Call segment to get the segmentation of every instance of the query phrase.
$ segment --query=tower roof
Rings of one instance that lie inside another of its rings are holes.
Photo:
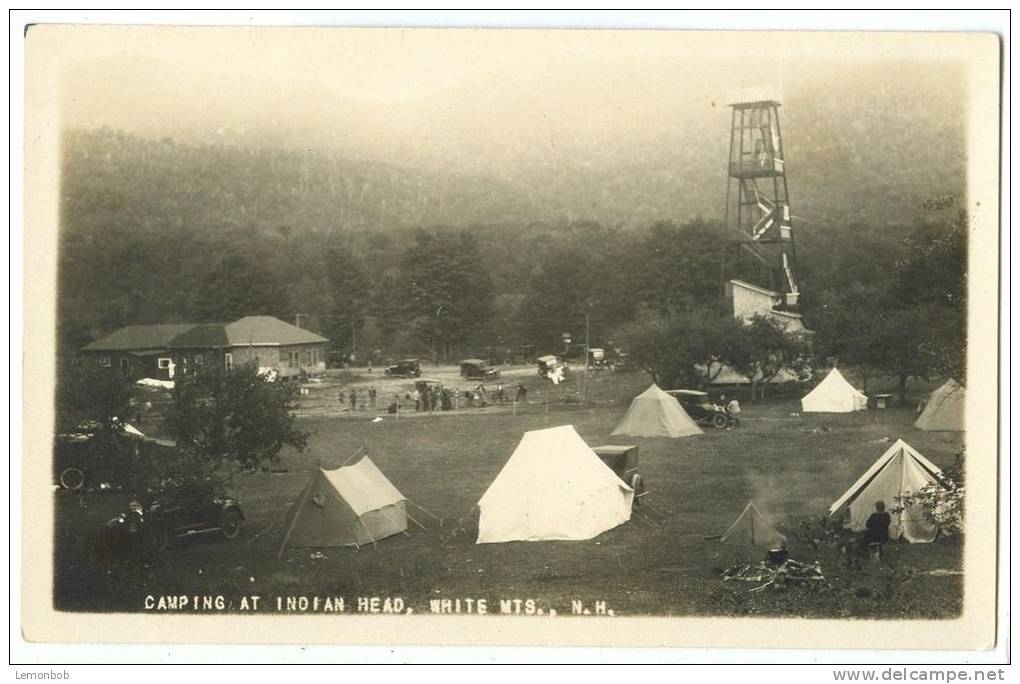
[[[739,108],[746,107],[761,103],[781,104],[781,96],[770,86],[760,86],[740,89],[732,91],[728,94],[727,101],[728,106]]]

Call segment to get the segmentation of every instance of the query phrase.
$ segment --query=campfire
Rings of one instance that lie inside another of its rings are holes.
[[[793,585],[806,586],[816,582],[824,582],[826,578],[823,574],[819,563],[803,563],[787,557],[784,549],[770,551],[768,559],[749,565],[733,565],[722,573],[723,581],[737,581],[763,583],[748,591],[755,592],[760,591],[770,586],[774,588],[788,587]]]

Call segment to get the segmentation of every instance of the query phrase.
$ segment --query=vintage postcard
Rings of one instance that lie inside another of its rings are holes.
[[[986,650],[996,644],[998,442],[997,417],[1000,41],[994,34],[39,25],[26,30],[25,311],[22,629],[29,642],[90,642],[543,645]]]

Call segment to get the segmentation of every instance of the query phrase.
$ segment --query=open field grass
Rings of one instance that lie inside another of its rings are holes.
[[[90,565],[80,552],[84,530],[99,526],[125,503],[122,496],[92,497],[84,510],[78,508],[74,497],[57,494],[57,607],[72,610],[141,610],[145,595],[221,594],[233,601],[243,594],[258,594],[273,602],[277,596],[400,596],[417,612],[428,611],[430,598],[486,598],[492,611],[500,598],[530,598],[561,613],[570,611],[570,600],[603,601],[618,614],[689,615],[726,613],[826,616],[954,617],[962,603],[961,540],[947,539],[923,545],[891,544],[885,553],[889,565],[867,569],[860,601],[794,589],[778,600],[774,591],[748,596],[748,586],[721,582],[720,571],[731,564],[759,561],[765,550],[725,545],[703,537],[723,532],[750,499],[788,533],[792,558],[815,561],[817,552],[793,534],[801,521],[818,517],[898,436],[903,438],[940,466],[950,465],[961,446],[961,435],[921,432],[912,427],[914,412],[903,408],[846,415],[797,415],[799,402],[781,401],[746,405],[742,427],[674,440],[612,438],[609,434],[626,409],[628,399],[647,385],[645,375],[608,373],[592,379],[591,398],[600,402],[584,409],[576,404],[532,402],[514,415],[505,408],[467,413],[386,417],[380,424],[363,417],[311,416],[300,421],[312,434],[306,452],[285,451],[277,473],[238,475],[234,484],[248,518],[242,537],[230,542],[212,536],[185,540],[148,565],[110,573]],[[632,520],[591,540],[476,545],[477,503],[525,431],[571,423],[590,445],[635,443],[641,446],[641,471],[650,492]],[[285,514],[304,487],[317,463],[338,466],[362,448],[413,504],[407,510],[426,530],[412,523],[407,534],[359,548],[288,549],[278,558]],[[879,597],[876,587],[889,587],[895,573],[895,590]],[[827,575],[838,574],[839,567],[822,565]]]

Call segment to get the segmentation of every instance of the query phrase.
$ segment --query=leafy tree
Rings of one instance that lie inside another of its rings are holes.
[[[725,360],[734,356],[735,352],[734,347],[742,341],[743,324],[727,313],[714,308],[698,308],[684,314],[682,318],[688,334],[687,353],[697,361],[699,371],[702,375],[703,385],[707,386],[718,376],[726,364]]]
[[[952,358],[958,353],[951,333],[957,314],[945,307],[934,304],[904,306],[877,314],[870,325],[873,336],[868,356],[875,366],[896,376],[898,381],[898,394],[901,402],[906,403],[907,385],[909,378],[924,378],[950,369],[953,364]]]
[[[174,390],[174,402],[168,418],[168,426],[182,448],[193,450],[210,463],[230,462],[242,468],[265,468],[279,459],[279,452],[286,445],[303,450],[308,435],[298,429],[291,408],[296,398],[297,388],[291,383],[270,381],[259,373],[255,362],[237,366],[228,371],[216,367],[177,378]]]
[[[935,303],[962,311],[966,309],[967,271],[967,223],[965,215],[961,214],[956,221],[948,223],[929,223],[919,224],[910,235],[902,241],[895,267],[897,291],[905,303],[914,304]]]
[[[114,369],[101,368],[89,359],[63,363],[57,370],[56,415],[58,432],[71,432],[84,423],[95,423],[107,430],[118,431],[122,429],[123,419],[129,414],[132,395],[132,381]]]
[[[651,226],[642,242],[642,264],[639,272],[643,275],[638,285],[642,300],[651,304],[659,311],[678,310],[704,306],[708,303],[717,300],[720,295],[719,275],[722,239],[722,227],[699,217],[683,225],[667,222],[659,222]]]
[[[328,252],[329,273],[328,278],[332,308],[329,315],[328,336],[334,349],[348,353],[353,352],[357,346],[357,336],[365,327],[365,316],[370,296],[369,287],[363,264],[349,247],[335,247]]]
[[[401,272],[401,278],[407,294],[406,316],[420,338],[427,343],[436,356],[448,359],[486,325],[491,315],[494,292],[492,280],[485,268],[481,266],[481,250],[477,239],[469,233],[443,231],[431,232],[419,231],[405,258]]]
[[[200,319],[207,321],[231,321],[246,315],[276,315],[284,313],[280,311],[280,289],[271,273],[256,259],[240,252],[224,257],[202,281],[195,302],[195,312]]]
[[[784,369],[797,370],[803,366],[809,348],[800,337],[787,333],[781,323],[770,317],[758,314],[754,316],[751,321],[741,327],[736,338],[726,351],[728,356],[726,363],[746,378],[751,383],[751,400],[758,396],[759,384],[764,383],[761,394],[764,398],[764,388]]]
[[[856,283],[840,291],[827,291],[817,297],[818,304],[813,310],[812,319],[817,333],[813,341],[815,354],[821,361],[822,366],[836,365],[853,366],[862,375],[863,389],[867,392],[869,376],[881,364],[877,358],[880,328],[875,324],[880,312],[892,306],[888,291],[873,283]]]
[[[633,248],[633,239],[622,231],[606,228],[594,223],[577,223],[568,227],[558,236],[545,236],[534,239],[527,251],[533,263],[517,316],[527,337],[540,348],[548,349],[558,344],[562,333],[571,332],[576,340],[588,324],[591,336],[604,339],[613,327],[632,318],[640,300],[638,281],[651,281],[640,259],[641,250]]]
[[[615,338],[627,351],[631,362],[651,375],[655,383],[661,387],[675,387],[695,382],[699,377],[696,367],[697,360],[689,351],[690,333],[681,317],[673,315],[662,316],[646,311],[641,317],[618,332]]]
[[[918,505],[926,516],[942,532],[948,534],[961,534],[964,530],[964,505],[966,496],[964,458],[964,453],[960,453],[956,457],[952,466],[935,475],[936,481],[926,485],[919,490],[899,499],[893,512],[900,512],[910,506]]]

